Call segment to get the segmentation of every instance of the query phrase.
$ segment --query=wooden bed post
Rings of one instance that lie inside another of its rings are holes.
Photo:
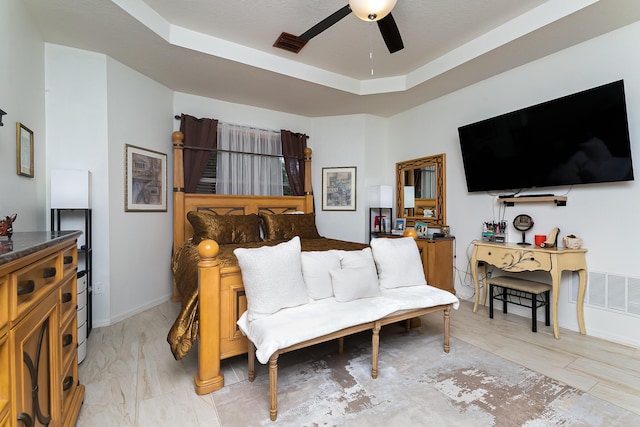
[[[198,251],[200,258],[198,265],[199,280],[198,284],[199,300],[199,335],[198,358],[198,372],[194,379],[195,386],[197,394],[202,395],[221,389],[224,385],[224,378],[220,371],[220,266],[216,258],[219,252],[219,246],[214,240],[203,240],[198,246]]]
[[[172,135],[174,160],[173,177],[173,253],[175,254],[178,248],[185,240],[184,217],[185,217],[184,206],[185,191],[184,186],[184,180],[183,157],[184,146],[183,141],[184,137],[183,133],[179,131],[175,131]],[[177,288],[174,281],[173,288],[172,301],[179,301],[180,299]]]
[[[305,167],[304,182],[304,191],[305,201],[306,207],[305,212],[314,212],[313,198],[312,181],[312,148],[304,148],[304,163]]]

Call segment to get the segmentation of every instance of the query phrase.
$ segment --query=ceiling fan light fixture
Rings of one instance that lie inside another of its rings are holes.
[[[349,5],[352,12],[359,18],[364,21],[371,22],[380,20],[389,14],[397,3],[397,0],[350,0]]]

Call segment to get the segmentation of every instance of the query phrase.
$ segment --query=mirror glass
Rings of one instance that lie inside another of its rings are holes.
[[[446,214],[445,167],[445,153],[396,163],[396,212],[407,220],[407,225],[412,226],[417,222],[426,222],[435,226],[446,225]]]

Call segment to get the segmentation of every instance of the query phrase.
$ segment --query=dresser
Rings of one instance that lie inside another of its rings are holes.
[[[76,231],[58,232],[33,232],[15,233],[11,240],[0,241],[0,427],[37,426],[74,426],[84,397],[84,387],[79,383],[77,360],[77,311],[76,275],[78,255],[76,241],[81,232]]]

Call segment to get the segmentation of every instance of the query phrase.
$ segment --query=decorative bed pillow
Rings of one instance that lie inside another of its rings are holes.
[[[302,274],[300,241],[297,236],[289,241],[273,246],[266,246],[258,248],[238,248],[233,251],[237,258],[241,270],[244,287],[246,293],[248,317],[249,321],[274,313],[284,308],[297,306],[308,303],[309,299]]]
[[[278,240],[287,240],[297,236],[304,239],[320,238],[315,222],[315,216],[312,212],[308,214],[261,214],[264,231],[265,240],[269,241]]]
[[[379,296],[380,290],[375,270],[376,268],[362,267],[356,268],[335,269],[330,271],[332,281],[333,291],[336,301],[341,302],[346,302],[358,299]]]
[[[205,211],[191,211],[187,213],[187,218],[191,224],[194,230],[193,241],[196,245],[205,239],[210,239],[214,240],[219,244],[235,244],[261,241],[260,234],[260,220],[257,214],[241,215],[218,215],[214,213]]]
[[[307,291],[310,298],[317,300],[331,297],[334,295],[330,273],[331,270],[340,269],[340,258],[337,251],[333,250],[326,251],[317,251],[301,252],[302,272]]]
[[[332,280],[333,292],[337,301],[341,302],[345,302],[357,299],[376,296],[380,294],[378,279],[375,265],[371,249],[367,247],[361,250],[349,251],[341,250],[337,251],[340,257],[340,269],[333,270],[330,272]]]
[[[405,286],[424,285],[426,282],[423,268],[418,247],[412,236],[404,238],[377,238],[372,240],[370,244],[377,269],[379,282],[381,288],[393,288]]]

